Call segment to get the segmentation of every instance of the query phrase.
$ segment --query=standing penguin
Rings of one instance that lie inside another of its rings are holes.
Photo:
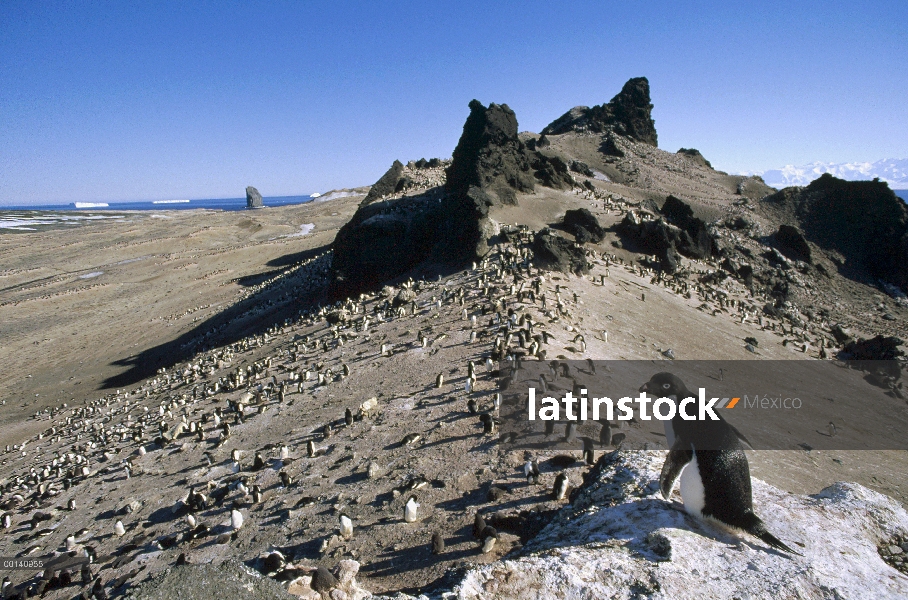
[[[534,485],[538,484],[540,473],[537,461],[535,460],[528,460],[524,466],[524,471],[528,484]]]
[[[342,512],[339,516],[339,526],[340,534],[344,539],[348,539],[352,538],[353,534],[353,523],[349,516]]]
[[[567,475],[562,472],[557,475],[555,481],[553,489],[553,493],[555,500],[563,500],[566,496],[568,491],[569,483]]]
[[[437,533],[433,533],[431,540],[432,548],[432,554],[438,555],[443,553],[445,549],[445,545],[444,540],[440,533],[436,532]]]
[[[747,532],[775,548],[793,554],[798,554],[769,532],[761,519],[753,513],[752,492],[748,462],[739,439],[744,439],[736,429],[724,420],[684,420],[679,413],[672,420],[665,422],[666,436],[672,446],[660,474],[660,488],[664,499],[669,498],[675,482],[680,475],[682,497],[686,511],[696,516],[713,518],[727,525]],[[672,398],[676,403],[681,399],[697,396],[674,374],[663,372],[655,375],[638,390],[660,398]]]
[[[417,512],[419,505],[416,501],[416,496],[411,496],[405,506],[404,517],[405,522],[412,523],[416,521],[417,517]]]

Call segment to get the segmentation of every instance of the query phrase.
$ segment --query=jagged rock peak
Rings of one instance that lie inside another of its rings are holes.
[[[657,147],[657,135],[654,122],[651,116],[653,106],[650,100],[648,80],[644,77],[637,77],[627,81],[620,92],[608,103],[591,107],[579,106],[573,108],[543,129],[542,134],[551,135],[563,134],[569,131],[587,131],[598,133],[613,131],[617,134]]]
[[[500,105],[493,103],[486,107],[475,99],[469,103],[470,113],[465,123],[462,135],[452,155],[452,164],[447,170],[447,189],[456,194],[466,194],[471,186],[475,186],[489,193],[505,204],[516,204],[516,191],[531,193],[534,189],[534,180],[531,168],[530,152],[518,137],[518,126],[515,113],[505,104]]]
[[[399,160],[395,160],[389,169],[371,188],[369,192],[360,205],[367,205],[384,196],[394,192],[404,170],[404,166]]]

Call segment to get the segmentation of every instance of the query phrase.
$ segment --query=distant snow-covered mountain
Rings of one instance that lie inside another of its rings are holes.
[[[761,175],[766,183],[772,187],[781,188],[792,186],[805,186],[823,174],[827,172],[841,179],[850,180],[870,180],[877,178],[888,183],[891,189],[908,189],[908,159],[884,159],[874,162],[832,163],[816,162],[801,166],[787,165],[779,169],[768,170],[761,173],[757,172],[751,174]]]

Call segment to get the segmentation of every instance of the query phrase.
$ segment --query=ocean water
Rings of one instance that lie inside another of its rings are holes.
[[[64,205],[44,205],[0,206],[0,232],[21,232],[38,231],[63,227],[78,226],[91,221],[124,219],[128,214],[122,211],[164,211],[202,209],[210,210],[237,211],[246,210],[246,198],[228,198],[226,199],[174,200],[135,202],[113,202],[105,203],[81,202]],[[307,203],[318,197],[307,196],[294,196],[264,197],[263,202],[265,207],[275,207]],[[345,195],[336,192],[319,198],[326,199]]]
[[[894,190],[894,193],[901,198],[907,202],[908,202],[908,190]]]
[[[112,211],[139,210],[183,210],[196,209],[225,210],[229,211],[246,209],[246,198],[237,198],[184,200],[166,200],[131,202],[81,202],[65,204],[25,205],[0,206],[0,210],[77,211],[99,211],[103,210]],[[312,195],[297,196],[263,197],[263,205],[268,206],[281,206],[306,203],[313,199]]]

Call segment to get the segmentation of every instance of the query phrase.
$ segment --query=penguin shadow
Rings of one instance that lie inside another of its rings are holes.
[[[531,506],[537,506],[545,502],[553,500],[552,493],[550,489],[543,485],[532,486],[538,487],[539,491],[534,495],[521,498],[515,498],[498,503],[489,502],[489,506],[488,510],[501,511],[506,511]]]
[[[492,436],[485,441],[475,446],[467,451],[471,453],[478,452],[487,452],[491,450],[497,446],[500,442],[499,436]],[[474,437],[473,435],[468,437]]]
[[[433,555],[429,548],[428,539],[427,543],[397,550],[390,550],[377,555],[377,559],[361,567],[361,571],[372,577],[382,577],[425,568],[443,560],[446,561],[461,560],[476,554],[475,550],[464,549],[444,552],[440,555]],[[446,544],[450,542],[450,539],[446,539]]]
[[[366,481],[368,478],[368,474],[364,472],[355,473],[355,472],[348,475],[340,477],[336,481],[337,484],[342,485],[348,485],[360,483]]]
[[[428,442],[422,445],[421,448],[429,448],[445,444],[453,443],[466,440],[475,438],[476,433],[457,436],[451,436],[431,442]]]

